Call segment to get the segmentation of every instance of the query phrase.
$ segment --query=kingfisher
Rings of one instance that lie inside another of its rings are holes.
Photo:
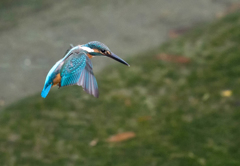
[[[115,54],[104,44],[100,42],[96,41],[92,41],[82,45],[78,45],[74,47],[73,45],[68,49],[63,58],[56,62],[56,64],[51,68],[46,77],[45,83],[41,95],[44,98],[46,98],[52,86],[59,86],[59,88],[66,86],[70,86],[75,85],[82,86],[83,90],[97,98],[99,97],[98,85],[95,77],[93,71],[92,63],[90,59],[95,56],[103,56],[111,58],[125,65],[130,66],[129,64]]]

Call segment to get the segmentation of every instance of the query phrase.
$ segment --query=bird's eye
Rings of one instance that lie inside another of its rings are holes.
[[[104,55],[106,52],[106,50],[101,50],[101,51]]]

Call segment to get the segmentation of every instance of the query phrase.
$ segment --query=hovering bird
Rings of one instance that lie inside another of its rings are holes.
[[[82,86],[85,91],[97,98],[99,95],[97,82],[93,72],[92,64],[90,59],[95,56],[105,56],[113,59],[125,65],[130,66],[129,64],[119,57],[112,52],[110,50],[107,46],[100,42],[96,41],[92,41],[86,44],[75,46],[75,47],[71,45],[70,49],[66,52],[65,56],[61,59],[51,68],[46,77],[45,83],[41,95],[44,99],[48,94],[51,88],[56,85],[60,87],[75,85]]]

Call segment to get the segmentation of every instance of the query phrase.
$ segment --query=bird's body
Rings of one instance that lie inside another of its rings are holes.
[[[99,97],[98,87],[96,79],[93,73],[91,60],[90,59],[94,56],[107,56],[112,58],[124,64],[130,66],[126,62],[111,52],[108,47],[101,43],[96,41],[90,42],[84,45],[79,45],[74,47],[72,46],[70,50],[66,52],[65,56],[56,63],[50,70],[47,75],[43,89],[41,95],[44,99],[47,96],[51,88],[56,85],[60,87],[75,85],[82,86],[87,93],[91,94],[95,97]]]

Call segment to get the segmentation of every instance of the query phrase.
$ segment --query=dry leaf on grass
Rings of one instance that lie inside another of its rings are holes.
[[[114,135],[107,139],[107,142],[121,142],[135,137],[137,135],[133,132],[123,132],[125,133],[121,133]]]
[[[96,146],[98,142],[98,139],[96,139],[92,140],[89,144],[91,146]]]
[[[189,58],[182,56],[170,55],[172,54],[160,53],[162,54],[158,54],[157,57],[156,55],[157,59],[164,61],[178,63],[182,64],[186,64],[190,63],[190,58]]]
[[[232,96],[232,91],[230,90],[224,90],[221,92],[221,96],[224,97],[228,97]]]

